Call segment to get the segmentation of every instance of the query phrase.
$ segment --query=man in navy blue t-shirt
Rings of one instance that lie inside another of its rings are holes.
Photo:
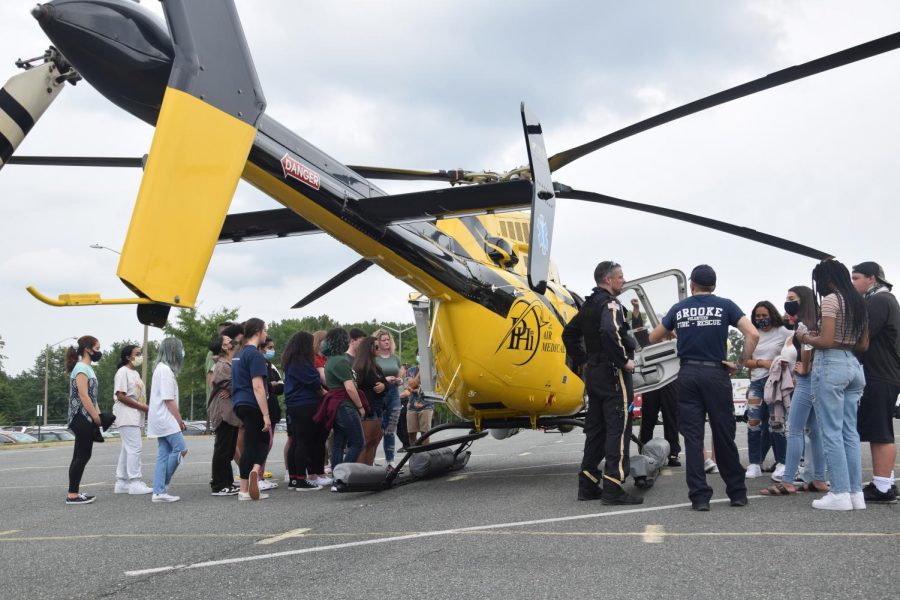
[[[674,331],[677,338],[677,348],[681,363],[678,379],[678,415],[679,427],[685,443],[686,479],[693,510],[708,511],[712,492],[706,481],[703,446],[705,423],[708,414],[718,466],[732,505],[738,507],[747,505],[746,487],[735,441],[735,425],[731,383],[728,375],[735,367],[727,362],[727,339],[729,326],[735,326],[746,336],[741,361],[745,361],[751,356],[759,337],[755,327],[733,301],[713,295],[716,285],[716,273],[709,265],[699,265],[692,271],[690,279],[691,296],[673,306],[650,335],[650,342],[655,344]]]

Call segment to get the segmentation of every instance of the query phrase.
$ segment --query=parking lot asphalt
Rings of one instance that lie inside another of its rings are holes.
[[[183,498],[175,504],[152,504],[149,496],[113,495],[115,466],[120,447],[115,439],[96,446],[83,480],[83,491],[97,495],[97,502],[83,507],[63,504],[71,445],[0,450],[0,598],[218,598],[259,597],[396,598],[411,596],[431,598],[732,598],[758,594],[770,598],[846,597],[851,598],[897,598],[900,594],[897,566],[900,553],[900,506],[869,506],[866,510],[843,513],[812,510],[810,494],[768,499],[756,493],[770,481],[761,478],[749,481],[750,505],[744,509],[728,507],[721,478],[710,475],[715,494],[710,513],[691,512],[682,468],[666,468],[640,507],[616,507],[575,500],[576,478],[584,437],[579,431],[565,435],[526,431],[506,440],[485,439],[475,443],[471,462],[462,472],[377,493],[338,494],[327,491],[291,492],[282,485],[266,501],[238,503],[236,497],[211,497],[208,485],[212,439],[194,436],[187,438],[189,454],[172,481],[172,492]],[[284,472],[281,449],[286,437],[279,435],[268,466],[279,481]],[[144,478],[150,483],[157,442],[144,440]],[[871,475],[867,444],[863,445],[864,478]],[[746,427],[738,424],[738,447],[746,446]]]

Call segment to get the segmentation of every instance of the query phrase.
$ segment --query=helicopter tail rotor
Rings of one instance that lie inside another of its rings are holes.
[[[15,65],[25,70],[10,78],[0,90],[0,169],[11,160],[13,154],[38,120],[61,92],[66,81],[76,81],[80,78],[61,55],[52,46],[43,56],[28,60],[18,60]],[[45,61],[37,67],[32,64],[39,60]]]

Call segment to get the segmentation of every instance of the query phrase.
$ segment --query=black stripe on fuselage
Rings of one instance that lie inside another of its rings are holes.
[[[8,114],[26,136],[34,125],[34,120],[30,113],[14,98],[5,89],[0,89],[0,110]]]

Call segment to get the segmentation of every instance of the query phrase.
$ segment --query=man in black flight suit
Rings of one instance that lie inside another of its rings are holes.
[[[586,438],[578,488],[578,500],[601,499],[601,503],[610,505],[641,504],[643,499],[626,493],[623,486],[630,469],[629,452],[631,433],[631,421],[628,408],[633,399],[632,376],[635,367],[633,359],[635,344],[626,334],[628,329],[625,311],[617,299],[625,284],[622,267],[614,261],[603,261],[595,268],[594,277],[597,286],[576,315],[565,328],[562,336],[566,351],[577,369],[586,363],[583,374],[589,400],[584,429]],[[604,456],[606,460],[603,474],[597,467]]]

